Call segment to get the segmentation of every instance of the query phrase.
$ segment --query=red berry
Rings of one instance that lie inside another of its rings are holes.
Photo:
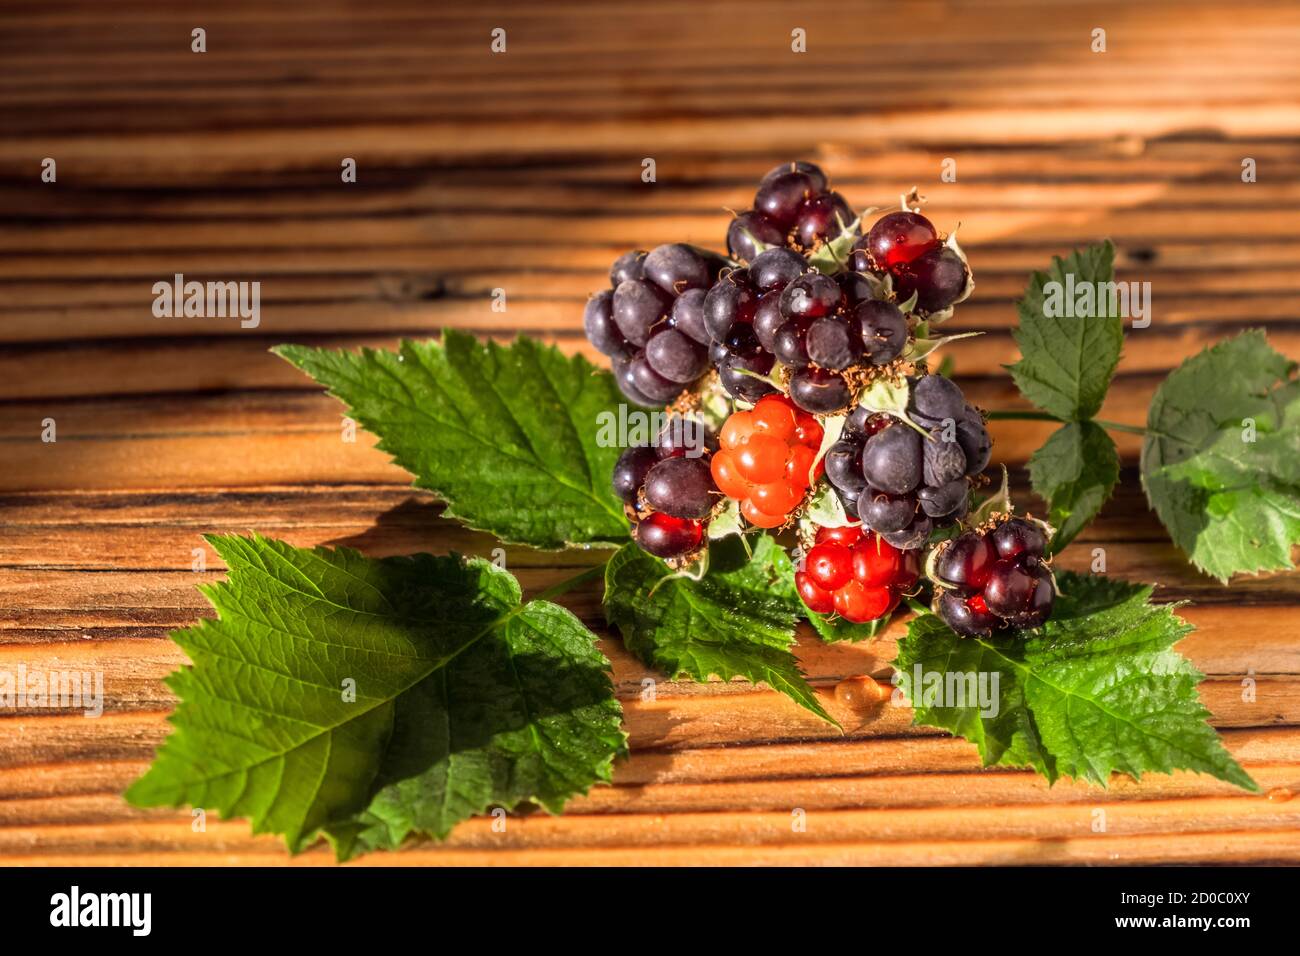
[[[749,497],[751,485],[738,472],[732,453],[721,449],[713,455],[710,462],[711,473],[715,484],[722,493],[730,498],[739,500]]]
[[[768,435],[785,442],[791,441],[796,436],[796,418],[793,408],[782,398],[771,396],[762,399],[756,404],[751,413],[754,431]]]
[[[796,588],[802,600],[809,609],[817,613],[828,614],[835,609],[832,593],[822,588],[806,572],[796,572],[795,577]]]
[[[862,530],[861,525],[848,525],[834,528],[826,527],[819,528],[816,537],[816,543],[832,542],[851,547],[861,538]]]
[[[741,501],[740,508],[741,514],[749,523],[761,528],[774,528],[784,524],[787,519],[785,513],[775,515],[764,512],[756,506],[752,499],[747,498]]]
[[[805,445],[797,445],[792,448],[790,458],[786,465],[785,480],[801,489],[807,488],[810,481],[810,474],[816,454],[814,450]]]
[[[639,546],[650,554],[663,558],[678,557],[695,551],[703,541],[703,524],[698,520],[676,518],[660,511],[649,515],[636,526],[635,538]]]
[[[789,446],[778,438],[755,431],[744,444],[734,449],[733,456],[737,470],[746,480],[757,483],[773,482],[783,477],[789,454]]]
[[[884,216],[873,225],[867,237],[867,247],[879,268],[892,270],[897,265],[909,263],[922,254],[939,245],[938,235],[932,223],[925,217],[917,213],[899,211]]]
[[[879,618],[894,608],[898,602],[898,596],[888,588],[869,588],[855,580],[851,580],[834,592],[833,600],[835,611],[852,623],[865,623]]]
[[[896,548],[874,535],[868,535],[853,548],[852,557],[852,573],[855,580],[868,587],[882,587],[895,584],[902,568],[902,555]]]
[[[723,449],[735,450],[747,441],[755,429],[755,425],[752,413],[747,411],[738,411],[728,417],[719,434],[719,440]]]
[[[848,582],[854,575],[854,559],[853,552],[842,544],[828,542],[815,545],[807,555],[806,571],[818,585],[828,590],[836,590]]]
[[[799,409],[796,415],[796,423],[795,440],[800,444],[810,447],[815,450],[819,448],[823,437],[823,429],[814,416]]]
[[[779,480],[769,483],[751,485],[750,498],[756,508],[770,515],[786,515],[803,499],[803,490],[795,488],[788,481]]]

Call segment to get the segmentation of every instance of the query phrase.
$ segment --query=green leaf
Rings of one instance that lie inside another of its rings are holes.
[[[645,663],[663,670],[672,679],[684,674],[701,683],[713,676],[726,680],[739,676],[771,686],[821,718],[834,724],[804,677],[792,653],[796,618],[802,607],[792,582],[793,570],[787,556],[769,536],[759,536],[749,557],[738,535],[711,544],[709,572],[700,581],[673,577],[664,563],[629,544],[614,555],[606,567],[605,613],[609,622],[621,631],[625,645]]]
[[[1049,503],[1049,522],[1058,528],[1052,546],[1054,552],[1062,549],[1097,515],[1118,481],[1120,464],[1116,446],[1105,430],[1091,421],[1068,423],[1053,433],[1049,440],[1031,456],[1028,465],[1033,489]]]
[[[837,615],[829,617],[815,612],[803,605],[803,613],[818,636],[826,643],[853,642],[871,640],[877,637],[887,626],[892,615],[888,615],[866,623],[854,623]]]
[[[523,337],[508,347],[481,343],[468,334],[447,329],[440,342],[402,342],[397,353],[364,349],[358,353],[285,345],[273,350],[321,383],[348,406],[350,415],[380,438],[379,447],[415,476],[415,486],[432,491],[447,502],[447,515],[504,540],[544,549],[579,543],[619,544],[627,540],[627,522],[609,481],[620,450],[617,440],[597,440],[603,423],[616,418],[621,399],[613,378],[579,356],[571,357]]]
[[[219,615],[172,635],[193,663],[170,676],[167,683],[180,699],[171,733],[148,772],[131,786],[126,798],[136,806],[191,805],[251,819],[253,831],[281,833],[294,853],[324,830],[342,859],[369,847],[396,845],[413,832],[443,838],[457,822],[494,806],[513,807],[529,800],[557,813],[569,797],[611,777],[613,759],[626,749],[607,661],[596,648],[594,635],[563,607],[539,600],[523,604],[516,579],[483,559],[428,555],[370,560],[349,549],[302,549],[258,536],[213,536],[208,539],[230,568],[228,580],[201,588]]]
[[[1173,606],[1148,604],[1152,587],[1065,572],[1058,576],[1062,591],[1051,619],[1042,629],[983,639],[959,637],[932,613],[913,620],[895,661],[904,690],[915,709],[915,722],[947,729],[976,743],[985,765],[1033,766],[1051,782],[1062,776],[1082,778],[1104,786],[1115,771],[1139,778],[1144,772],[1198,771],[1253,791],[1258,787],[1224,748],[1195,689],[1204,676],[1171,647],[1192,629],[1173,613]]]
[[[1108,241],[1074,252],[1064,260],[1056,257],[1047,272],[1034,272],[1019,308],[1019,326],[1013,334],[1023,358],[1008,368],[1022,394],[1040,408],[1068,422],[1093,417],[1100,408],[1120,357],[1123,337],[1122,319],[1111,306],[1108,295],[1096,295],[1090,317],[1064,316],[1067,282],[1076,287],[1114,281],[1114,246]],[[1058,283],[1062,290],[1061,300],[1045,299],[1045,287],[1049,282]],[[1047,302],[1052,301],[1054,316],[1047,315]]]
[[[1172,372],[1156,392],[1148,412],[1147,433],[1141,453],[1141,475],[1148,499],[1173,539],[1199,569],[1225,582],[1235,573],[1291,569],[1291,547],[1300,541],[1300,384],[1295,377],[1295,365],[1271,348],[1261,330],[1251,330],[1193,356]]]

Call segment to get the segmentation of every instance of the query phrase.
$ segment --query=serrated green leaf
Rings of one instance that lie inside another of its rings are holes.
[[[482,342],[467,334],[448,329],[440,342],[402,342],[397,353],[364,349],[357,353],[286,345],[273,351],[313,377],[348,406],[350,415],[381,439],[378,446],[415,477],[415,486],[432,491],[447,502],[447,515],[508,542],[558,549],[572,543],[619,544],[627,540],[627,522],[609,481],[620,450],[615,442],[598,442],[602,414],[615,415],[622,400],[610,373],[598,370],[581,356],[567,357],[555,349],[522,337],[508,347]]]
[[[825,643],[856,642],[871,640],[878,636],[888,624],[892,614],[864,623],[853,623],[838,615],[828,616],[817,613],[803,605],[801,600],[804,616],[817,634]]]
[[[1121,354],[1123,339],[1122,318],[1110,308],[1109,296],[1098,295],[1091,317],[1046,314],[1044,286],[1053,281],[1064,289],[1072,276],[1073,286],[1114,281],[1114,246],[1108,241],[1073,252],[1066,259],[1055,258],[1047,272],[1034,272],[1019,308],[1019,325],[1013,334],[1023,358],[1008,368],[1022,394],[1040,408],[1066,421],[1091,418],[1100,408]]]
[[[672,577],[664,563],[629,544],[614,555],[606,567],[605,613],[609,622],[620,630],[627,648],[648,665],[660,668],[672,679],[684,674],[699,682],[714,676],[727,680],[739,676],[768,685],[828,722],[834,723],[807,682],[792,653],[796,617],[803,608],[793,586],[793,570],[787,556],[768,535],[759,536],[749,557],[737,535],[711,544],[709,573],[700,581]]]
[[[1051,782],[1063,775],[1105,785],[1115,771],[1139,778],[1144,773],[1184,769],[1205,773],[1252,791],[1259,788],[1223,747],[1195,688],[1204,676],[1172,647],[1192,629],[1169,607],[1149,604],[1152,588],[1067,572],[1058,576],[1062,592],[1051,619],[1042,629],[989,638],[960,638],[932,613],[912,621],[895,660],[903,689],[914,706],[916,723],[943,727],[975,743],[985,765],[1033,766]]]
[[[494,806],[512,808],[529,800],[557,813],[569,797],[610,778],[614,758],[626,750],[607,660],[595,647],[595,637],[569,611],[545,601],[522,603],[515,577],[482,559],[426,555],[370,560],[349,549],[301,549],[263,537],[213,536],[208,539],[230,568],[228,580],[202,588],[219,615],[172,636],[193,662],[167,679],[179,699],[171,733],[147,772],[126,794],[135,806],[191,805],[251,819],[253,831],[281,833],[294,853],[325,831],[343,858],[367,848],[395,845],[411,833],[444,837],[457,822]]]
[[[1291,547],[1300,541],[1300,384],[1295,377],[1295,365],[1270,347],[1261,330],[1252,330],[1212,347],[1185,361],[1162,383],[1151,403],[1141,457],[1141,477],[1150,503],[1175,542],[1199,569],[1225,582],[1235,573],[1291,569]]]
[[[1119,477],[1120,463],[1116,446],[1105,430],[1091,421],[1068,423],[1061,427],[1031,457],[1028,464],[1033,489],[1049,504],[1049,522],[1058,528],[1052,544],[1053,552],[1061,550],[1095,517],[1109,497]]]

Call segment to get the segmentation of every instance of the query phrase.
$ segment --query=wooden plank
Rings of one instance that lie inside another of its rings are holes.
[[[1016,357],[1009,333],[1027,273],[1076,244],[1113,237],[1122,278],[1152,282],[1153,326],[1132,332],[1105,417],[1136,424],[1166,371],[1213,340],[1261,324],[1282,352],[1300,357],[1300,143],[1296,89],[1300,10],[1288,2],[1056,2],[993,0],[975,6],[923,0],[857,17],[830,0],[791,7],[779,0],[643,3],[512,5],[492,11],[509,29],[510,54],[491,56],[482,5],[389,0],[338,8],[231,0],[205,13],[210,53],[188,52],[192,14],[140,0],[55,0],[4,20],[0,175],[0,665],[77,667],[105,675],[105,714],[0,713],[0,864],[329,865],[323,846],[294,858],[240,821],[211,820],[196,834],[188,810],[134,811],[118,798],[166,735],[172,699],[160,679],[185,661],[167,633],[211,612],[194,587],[224,570],[209,548],[204,572],[190,569],[203,532],[260,530],[302,545],[346,543],[376,556],[423,550],[488,554],[496,542],[458,527],[365,437],[341,441],[341,407],[265,349],[279,341],[376,348],[452,326],[502,340],[522,331],[591,357],[576,317],[620,251],[679,239],[719,249],[729,210],[747,206],[759,175],[792,154],[822,162],[854,204],[887,206],[918,182],[940,226],[958,223],[980,284],[951,327],[987,333],[952,350],[963,388],[986,408],[1025,409],[1001,367]],[[844,737],[764,687],[667,681],[632,658],[605,627],[594,584],[563,599],[599,635],[627,713],[634,754],[565,816],[513,815],[504,834],[471,820],[446,843],[364,858],[359,865],[1218,863],[1300,862],[1300,641],[1296,641],[1297,578],[1270,574],[1224,587],[1192,571],[1147,509],[1136,475],[1137,438],[1119,435],[1126,467],[1114,499],[1057,564],[1087,572],[1101,548],[1109,575],[1155,582],[1196,629],[1179,647],[1208,677],[1202,692],[1228,747],[1267,792],[1256,796],[1194,774],[1116,780],[1106,792],[1014,770],[981,770],[972,745],[910,724],[910,711],[883,700],[903,620],[870,645],[826,646],[803,627],[796,652],[822,700],[847,726]],[[263,282],[262,326],[153,318],[151,285],[174,274]],[[534,594],[602,557],[508,549],[507,564]],[[1050,423],[996,422],[996,457],[1012,466],[1018,500],[1031,503],[1021,466],[1052,430]],[[789,54],[790,28],[809,26],[809,53]],[[359,158],[358,184],[338,182],[340,157]],[[38,182],[42,156],[58,157],[58,185]],[[1102,24],[1110,36],[1106,55],[1089,52],[1089,32]],[[946,157],[958,160],[958,182],[935,181]],[[639,182],[643,156],[657,159],[658,182]],[[486,308],[493,288],[508,290],[507,313]],[[39,441],[44,417],[58,421],[58,443]],[[1245,156],[1259,163],[1258,183],[1239,180]],[[807,832],[791,832],[792,808],[807,812]],[[922,35],[927,69],[914,69]]]

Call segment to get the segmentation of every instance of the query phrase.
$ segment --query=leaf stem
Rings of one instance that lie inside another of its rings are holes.
[[[1096,424],[1108,430],[1128,433],[1140,435],[1146,435],[1147,431],[1144,427],[1108,421],[1109,420],[1092,419]]]
[[[1064,420],[1050,413],[1041,411],[995,410],[986,413],[986,418],[991,421],[1000,420],[1049,421],[1065,424]],[[1147,435],[1145,427],[1099,419],[1089,419],[1099,426],[1108,430],[1140,435]]]
[[[1061,422],[1062,420],[1048,412],[1036,411],[994,410],[986,413],[986,420],[1024,420]]]

